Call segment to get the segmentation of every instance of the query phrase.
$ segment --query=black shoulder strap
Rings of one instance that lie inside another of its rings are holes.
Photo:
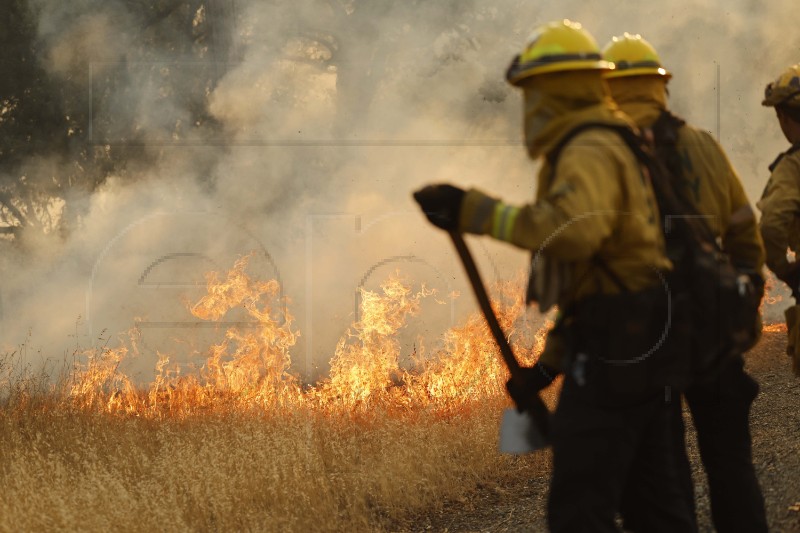
[[[675,179],[665,165],[653,154],[647,141],[627,126],[600,122],[587,122],[578,126],[565,135],[559,143],[548,153],[547,158],[554,172],[562,150],[576,135],[590,128],[599,128],[615,131],[624,141],[643,168],[647,170],[661,215],[675,217],[675,228],[669,232],[676,238],[694,246],[704,242],[717,249],[718,245],[706,224],[698,216],[693,206],[677,193]],[[674,131],[677,140],[677,129],[683,124],[682,120],[670,114],[660,117],[670,125],[670,131]],[[662,226],[662,231],[666,229]]]
[[[559,158],[563,149],[579,134],[589,129],[607,129],[617,131],[627,142],[626,133],[638,139],[638,136],[627,126],[620,124],[612,124],[605,122],[585,122],[580,124],[565,134],[559,142],[546,156],[547,161],[551,166],[554,172]]]
[[[680,128],[685,125],[685,121],[664,109],[651,128],[655,145],[656,154],[673,177],[684,180],[685,179],[681,157],[678,151],[677,145],[679,132]]]
[[[708,243],[714,248],[719,249],[717,242],[707,224],[699,215],[693,204],[681,194],[683,184],[679,181],[683,176],[679,159],[674,163],[678,171],[674,172],[653,152],[651,147],[644,138],[625,125],[616,125],[605,123],[588,123],[575,129],[580,131],[589,127],[598,127],[613,130],[620,135],[641,165],[647,169],[652,187],[662,216],[675,217],[675,222],[681,226],[685,226],[684,237],[687,232],[692,235],[695,242],[702,241]],[[665,111],[660,118],[663,124],[661,133],[670,135],[676,143],[678,129],[685,124],[683,120]],[[672,150],[676,158],[680,158],[675,147]],[[575,134],[571,133],[564,138],[573,138]],[[564,140],[556,148],[563,148]]]
[[[566,146],[570,142],[579,134],[588,129],[604,129],[614,131],[620,136],[642,166],[648,169],[652,180],[653,167],[656,162],[645,140],[632,129],[628,126],[624,124],[613,124],[606,122],[586,122],[577,126],[567,133],[551,151],[547,155],[547,159],[551,167],[551,173],[555,174],[557,163],[562,151]]]
[[[679,129],[686,124],[685,120],[673,114],[667,110],[663,110],[651,128],[655,137],[656,143],[668,144],[673,146],[677,144],[678,134]]]
[[[564,148],[579,134],[589,129],[606,129],[614,131],[618,133],[633,152],[638,161],[642,161],[649,158],[643,147],[643,141],[635,132],[625,125],[610,124],[605,122],[585,122],[570,130],[546,156],[551,168],[551,173],[555,173],[558,160]],[[619,288],[621,292],[627,293],[631,291],[624,282],[598,254],[592,258],[592,262],[603,271],[614,284]]]

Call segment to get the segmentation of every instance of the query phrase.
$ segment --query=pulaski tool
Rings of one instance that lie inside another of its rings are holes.
[[[501,424],[499,449],[503,453],[512,453],[517,454],[528,453],[547,447],[550,413],[538,394],[534,394],[523,409],[519,406],[515,409],[506,409]],[[524,378],[520,366],[491,306],[489,298],[473,258],[461,234],[457,231],[451,230],[449,234],[459,255],[483,314],[498,345],[504,362],[509,371],[511,380],[523,385]]]

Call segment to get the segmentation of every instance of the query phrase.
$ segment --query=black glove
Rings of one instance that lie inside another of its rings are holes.
[[[537,363],[532,367],[524,367],[520,368],[520,373],[517,380],[508,380],[506,384],[506,389],[520,412],[524,411],[530,408],[532,399],[543,389],[550,385],[558,374],[558,372],[548,367],[542,363]]]
[[[440,228],[448,231],[457,229],[461,204],[465,193],[462,189],[446,184],[427,186],[417,191],[413,194],[414,198],[420,206],[431,223]]]

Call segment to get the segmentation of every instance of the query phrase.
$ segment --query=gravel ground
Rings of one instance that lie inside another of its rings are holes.
[[[753,439],[754,461],[765,498],[770,530],[774,533],[800,533],[800,378],[793,377],[789,359],[785,354],[786,332],[765,333],[760,343],[747,357],[747,369],[761,384],[761,392],[754,403],[751,415],[751,428]],[[511,468],[482,484],[465,498],[443,504],[440,510],[414,517],[401,529],[408,531],[485,532],[546,532],[544,512],[548,486],[550,458],[548,451],[512,460]],[[700,465],[691,422],[687,416],[687,442],[694,475],[698,517],[701,532],[714,532],[710,519],[707,485]]]

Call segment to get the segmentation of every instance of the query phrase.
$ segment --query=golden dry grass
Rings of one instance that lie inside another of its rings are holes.
[[[459,496],[503,467],[505,459],[495,451],[500,407],[496,401],[461,409],[458,415],[446,416],[414,411],[405,415],[371,413],[369,420],[347,415],[334,416],[305,411],[277,415],[235,414],[178,420],[152,420],[46,409],[41,404],[2,413],[0,435],[0,531],[74,530],[91,531],[125,530],[138,531],[166,530],[326,531],[393,529],[410,513],[435,506]]]
[[[234,267],[224,288],[201,302],[215,319],[224,316],[214,305],[226,310],[241,305],[263,320],[263,328],[249,334],[229,330],[224,341],[210,348],[207,363],[195,376],[179,376],[160,361],[150,387],[139,387],[118,370],[120,359],[136,346],[89,351],[67,373],[51,378],[46,371],[33,374],[0,357],[0,531],[82,530],[86,531],[393,531],[414,523],[414,517],[466,496],[483,481],[495,480],[519,466],[545,469],[547,464],[500,456],[496,450],[505,376],[492,338],[479,315],[444,333],[444,350],[423,360],[413,372],[399,368],[395,333],[415,311],[424,292],[414,294],[394,281],[387,284],[382,295],[364,295],[363,320],[354,325],[334,355],[331,376],[309,390],[290,373],[291,321],[280,329],[259,299],[275,287],[253,282]],[[496,303],[502,325],[510,333],[524,306],[518,297]],[[540,350],[540,335],[533,344],[515,346],[529,364]],[[551,406],[558,391],[555,386],[547,399]],[[504,294],[520,294],[519,289],[508,287]]]
[[[68,372],[52,380],[46,373],[17,372],[7,359],[0,358],[0,531],[78,530],[83,531],[372,531],[401,529],[410,517],[461,497],[483,480],[494,478],[514,460],[497,454],[497,439],[506,375],[483,318],[477,315],[444,334],[445,348],[409,371],[398,367],[399,347],[394,336],[428,292],[415,293],[395,280],[387,282],[381,294],[363,294],[362,320],[354,325],[337,348],[330,377],[306,389],[289,370],[294,336],[289,319],[279,326],[263,302],[274,286],[249,280],[239,262],[224,281],[209,279],[209,294],[192,311],[215,321],[237,305],[260,319],[261,329],[246,333],[229,330],[221,343],[210,348],[207,362],[195,375],[180,375],[161,360],[149,387],[138,386],[119,370],[121,362],[136,345],[87,351]],[[497,305],[501,321],[509,331],[524,307],[516,290],[506,289],[517,296]],[[528,345],[524,350],[529,362],[535,351]]]

